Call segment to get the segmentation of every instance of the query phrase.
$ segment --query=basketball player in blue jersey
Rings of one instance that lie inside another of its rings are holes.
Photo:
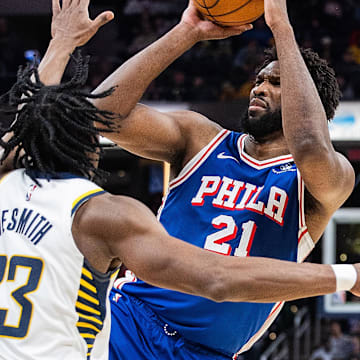
[[[328,121],[333,117],[340,95],[334,73],[323,60],[310,50],[299,50],[287,13],[286,0],[265,0],[265,19],[274,36],[276,49],[267,54],[250,95],[250,102],[246,118],[241,121],[243,133],[230,132],[200,114],[187,111],[164,113],[137,103],[150,83],[170,64],[198,41],[228,37],[229,28],[221,28],[200,18],[191,2],[180,23],[164,36],[128,61],[98,87],[97,92],[117,84],[114,94],[106,98],[94,100],[96,106],[121,114],[121,132],[110,134],[110,138],[124,148],[141,156],[169,162],[171,166],[171,180],[168,193],[159,212],[160,221],[171,235],[214,253],[245,259],[258,256],[297,262],[303,261],[319,239],[332,215],[350,195],[354,185],[354,171],[345,157],[333,150],[328,129]],[[217,303],[210,300],[153,287],[129,272],[129,282],[120,278],[111,295],[112,307],[112,327],[110,359],[172,359],[231,359],[251,348],[271,324],[283,306],[283,302],[258,303],[238,302]],[[252,285],[264,290],[264,281],[254,278]],[[276,277],[280,280],[286,274],[279,266]],[[255,263],[248,275],[258,270]],[[228,277],[235,276],[230,271]]]
[[[98,131],[112,131],[113,114],[96,108],[86,99],[104,97],[110,94],[112,89],[92,96],[82,90],[87,74],[86,62],[77,57],[75,75],[70,82],[58,85],[72,50],[90,40],[100,26],[113,19],[113,13],[105,12],[91,22],[87,13],[88,0],[70,1],[63,0],[61,8],[58,0],[53,0],[52,41],[38,71],[29,67],[19,72],[18,80],[5,99],[17,118],[6,132],[6,137],[1,142],[2,151],[0,173],[0,358],[8,360],[57,360],[108,359],[108,346],[110,327],[108,292],[114,278],[114,273],[121,262],[151,284],[206,297],[213,301],[252,301],[271,302],[329,293],[337,289],[350,290],[360,296],[360,265],[348,265],[344,268],[313,264],[300,264],[263,258],[229,258],[192,246],[169,235],[146,207],[137,201],[126,197],[109,195],[90,180],[98,171],[95,163],[99,153]],[[167,323],[159,329],[157,319],[144,309],[145,313],[153,319],[144,325],[150,331],[160,332],[158,340],[162,341],[161,334],[179,343],[178,336]],[[126,313],[120,320],[127,325],[131,315]],[[4,163],[12,157],[17,170]],[[192,356],[180,350],[187,360]],[[124,358],[134,359],[131,351]],[[130,338],[124,347],[132,347]]]

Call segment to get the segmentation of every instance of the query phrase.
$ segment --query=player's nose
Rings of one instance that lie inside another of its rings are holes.
[[[262,82],[259,84],[254,86],[254,87],[252,90],[254,96],[261,97],[265,97],[269,94],[269,90],[268,85],[266,82]]]

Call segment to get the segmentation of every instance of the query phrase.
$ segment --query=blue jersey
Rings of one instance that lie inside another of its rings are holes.
[[[251,157],[244,152],[244,143],[247,135],[223,130],[201,151],[186,165],[177,178],[170,183],[168,194],[159,212],[160,221],[171,235],[208,250],[227,256],[249,256],[268,257],[296,262],[304,259],[314,246],[306,228],[303,209],[304,195],[304,185],[291,155],[260,161]],[[151,286],[139,280],[124,285],[122,291],[143,301],[166,323],[181,334],[184,338],[230,356],[248,350],[251,346],[267,329],[280,311],[283,304],[237,303],[232,302],[218,303],[199,297]]]

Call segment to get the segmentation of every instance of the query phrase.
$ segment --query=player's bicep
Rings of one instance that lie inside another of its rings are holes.
[[[180,123],[181,119],[172,112],[167,113],[161,112],[155,109],[142,104],[138,104],[127,117],[119,121],[120,126],[117,132],[104,135],[121,147],[133,153],[141,156],[158,160],[164,160],[169,161],[174,154],[184,150],[186,142],[186,133],[184,133]],[[188,112],[183,112],[182,116],[186,118]]]
[[[221,129],[219,125],[211,121],[206,117],[198,113],[191,111],[185,111],[161,112],[153,108],[139,103],[126,118],[120,120],[119,125],[119,131],[106,136],[125,149],[137,155],[156,160],[165,161],[172,163],[182,158],[191,157],[201,150]]]
[[[126,211],[126,219],[120,220],[119,233],[118,237],[114,240],[113,255],[119,254],[123,263],[141,279],[151,284],[189,293],[210,297],[214,286],[215,278],[209,279],[209,275],[216,264],[215,255],[170,236],[148,208],[137,201],[127,198],[122,198],[123,204],[121,205]]]
[[[176,240],[172,239],[150,210],[143,204],[133,199],[126,197],[113,197],[112,201],[117,203],[113,208],[113,228],[107,240],[109,247],[113,256],[118,256],[126,266],[140,277],[148,281],[152,279],[151,274],[158,272],[168,267],[174,255],[173,251],[176,247]],[[119,207],[119,202],[121,202],[119,211],[114,210]],[[169,239],[175,243],[169,245]]]
[[[80,250],[94,268],[102,272],[108,271],[108,267],[116,260],[123,262],[126,267],[135,273],[138,277],[147,282],[154,285],[194,294],[211,297],[214,285],[219,283],[214,275],[210,280],[209,275],[217,264],[216,255],[169,236],[166,231],[149,209],[139,201],[126,197],[106,194],[90,200],[79,209],[74,220],[73,229],[74,238]]]
[[[91,199],[80,207],[75,215],[72,227],[72,232],[77,245],[80,250],[94,268],[106,273],[108,265],[118,258],[119,262],[131,263],[135,262],[136,266],[132,271],[138,269],[137,264],[147,266],[152,263],[145,261],[151,252],[151,248],[157,247],[156,240],[162,236],[168,236],[166,232],[150,210],[144,205],[138,201],[124,196],[116,196],[109,194],[104,194]],[[145,258],[141,258],[144,254]]]

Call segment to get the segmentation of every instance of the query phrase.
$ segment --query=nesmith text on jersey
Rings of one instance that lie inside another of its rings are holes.
[[[31,209],[24,208],[22,209],[15,208],[13,209],[8,209],[0,210],[0,237],[7,231],[13,231],[24,236],[30,240],[34,245],[38,244],[40,240],[44,237],[53,226],[46,218],[39,213]]]
[[[203,206],[205,197],[208,196],[214,197],[212,204],[213,206],[230,210],[247,210],[263,214],[277,223],[283,226],[284,216],[288,201],[288,195],[284,190],[276,186],[272,186],[265,202],[258,200],[264,187],[255,185],[250,183],[246,183],[226,177],[212,176],[203,176],[200,182],[202,182],[196,195],[191,202],[193,206]]]

